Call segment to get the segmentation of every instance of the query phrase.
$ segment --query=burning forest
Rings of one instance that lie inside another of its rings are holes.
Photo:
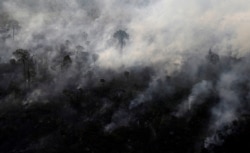
[[[105,1],[91,0],[34,0],[1,0],[0,5],[0,153],[76,153],[80,152],[93,153],[164,153],[222,153],[249,152],[250,122],[250,52],[248,28],[250,24],[250,4],[245,0],[235,1],[193,0],[189,1],[155,0],[109,0]]]

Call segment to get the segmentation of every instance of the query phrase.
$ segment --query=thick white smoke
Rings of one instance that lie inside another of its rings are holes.
[[[166,83],[166,88],[160,86],[157,81],[168,75],[173,75],[183,67],[188,59],[192,60],[185,71],[188,76],[195,79],[200,64],[204,63],[204,58],[210,48],[219,55],[224,56],[230,55],[249,58],[250,45],[249,41],[250,37],[248,30],[250,26],[250,3],[246,0],[223,0],[219,1],[213,0],[134,0],[95,0],[91,1],[85,0],[10,0],[2,0],[0,3],[0,13],[7,13],[11,19],[17,21],[20,27],[13,35],[13,39],[7,39],[0,42],[2,61],[8,61],[12,55],[13,51],[19,48],[30,49],[32,53],[42,59],[42,56],[51,58],[48,61],[57,56],[56,52],[62,43],[68,42],[68,46],[73,53],[77,45],[81,45],[83,51],[91,53],[96,53],[100,56],[94,65],[103,68],[108,68],[114,70],[124,69],[128,67],[144,65],[143,66],[153,65],[157,72],[149,86],[145,91],[139,94],[136,99],[132,100],[130,107],[133,108],[142,103],[148,100],[152,100],[151,94],[157,90],[164,88],[168,94],[174,90],[171,85],[179,83]],[[238,112],[241,107],[240,93],[237,92],[234,85],[241,81],[247,81],[248,67],[247,62],[241,62],[228,72],[222,73],[215,85],[211,80],[199,80],[191,89],[190,95],[184,100],[183,105],[177,112],[182,115],[188,111],[186,106],[190,104],[189,109],[204,102],[202,98],[210,94],[212,90],[216,90],[219,94],[220,101],[211,111],[212,121],[210,129],[218,129],[222,126],[238,118]],[[114,33],[120,30],[125,31],[129,37],[125,41],[124,46],[120,47],[119,41],[114,37]],[[120,120],[120,116],[124,117],[128,114],[119,109],[113,118],[117,124],[128,125],[128,120]],[[37,97],[43,93],[38,89],[31,94],[30,98]],[[73,69],[64,76],[69,79],[72,73],[78,71]],[[212,70],[219,73],[220,66],[216,65]],[[65,82],[65,78],[62,79],[58,77],[61,87]],[[114,128],[112,122],[108,128]]]
[[[226,54],[231,51],[238,51],[233,53],[242,56],[247,52],[249,47],[247,42],[249,37],[247,30],[250,24],[249,19],[250,14],[248,2],[244,0],[238,1],[216,1],[212,0],[208,1],[202,0],[181,1],[163,0],[152,1],[148,0],[133,1],[127,0],[118,1],[114,0],[102,1],[82,1],[78,0],[68,1],[61,1],[57,0],[49,1],[15,0],[11,1],[1,1],[2,10],[9,13],[12,17],[18,21],[22,29],[18,34],[14,42],[7,44],[26,48],[30,48],[34,47],[40,43],[51,45],[69,40],[73,43],[82,45],[91,52],[97,52],[101,55],[98,64],[107,67],[112,67],[122,65],[132,65],[142,63],[153,63],[166,60],[179,64],[182,59],[189,53],[201,54],[212,48],[222,54]],[[117,45],[113,37],[113,33],[120,29],[125,30],[130,36],[122,55],[117,50]],[[34,41],[34,36],[39,35],[44,36],[42,40]],[[84,39],[90,42],[85,47]],[[88,38],[84,38],[83,34],[87,34]]]

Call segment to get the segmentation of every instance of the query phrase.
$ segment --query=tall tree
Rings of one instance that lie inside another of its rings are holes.
[[[61,67],[63,68],[61,69],[68,69],[70,66],[72,62],[72,61],[69,55],[65,55],[67,56],[64,56]]]
[[[113,37],[117,39],[119,43],[121,50],[123,49],[123,48],[126,44],[126,40],[130,39],[129,38],[129,35],[125,32],[127,31],[121,30],[116,31],[113,35]]]
[[[14,40],[16,32],[21,28],[18,22],[19,21],[17,21],[10,16],[9,14],[5,13],[0,13],[0,33],[5,34],[5,39],[8,38],[10,38],[12,34],[13,41]]]
[[[10,24],[11,24],[12,31],[12,35],[13,41],[15,38],[15,36],[16,32],[15,34],[16,30],[18,30],[20,28],[19,23],[15,20],[11,20]]]
[[[214,64],[217,64],[218,63],[220,59],[218,54],[215,53],[210,49],[206,57],[208,61]]]
[[[34,62],[28,51],[23,49],[17,49],[13,54],[17,59],[18,62],[22,63],[23,67],[23,72],[24,78],[26,82],[28,85],[29,88],[30,86],[31,79],[35,74],[35,67]]]

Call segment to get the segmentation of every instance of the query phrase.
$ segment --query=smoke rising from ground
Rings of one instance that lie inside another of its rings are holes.
[[[65,102],[65,107],[60,108],[68,113],[58,115],[67,118],[76,114],[80,116],[83,121],[99,121],[103,130],[111,133],[120,127],[143,126],[147,127],[151,132],[152,139],[156,139],[157,132],[161,131],[159,127],[172,119],[161,114],[165,113],[174,118],[183,119],[189,124],[201,110],[205,109],[208,116],[202,128],[199,134],[204,139],[206,147],[218,142],[216,132],[236,121],[240,120],[242,116],[249,113],[249,51],[250,47],[248,41],[250,37],[248,30],[250,23],[250,4],[245,0],[232,1],[196,0],[185,1],[163,0],[109,0],[103,1],[73,0],[69,1],[63,0],[1,0],[0,5],[1,20],[0,24],[0,46],[2,81],[0,83],[2,108],[8,107],[8,102],[17,103],[21,101],[23,106],[29,108],[29,104],[39,102],[46,104],[54,100]],[[16,56],[13,52],[21,48],[29,51],[29,55]],[[144,122],[143,116],[148,113],[158,119],[157,112],[161,119],[156,121],[150,118]],[[105,119],[99,120],[103,115]],[[78,113],[84,111],[84,115]],[[86,108],[90,110],[85,112]]]

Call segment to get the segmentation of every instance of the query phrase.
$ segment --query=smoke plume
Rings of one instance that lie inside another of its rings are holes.
[[[250,24],[250,3],[246,0],[228,1],[204,0],[177,1],[171,0],[108,0],[104,1],[94,0],[35,0],[1,0],[0,5],[0,104],[2,116],[7,116],[6,120],[16,125],[18,121],[13,121],[14,111],[26,117],[25,113],[43,114],[35,116],[37,121],[24,122],[28,126],[32,124],[47,125],[48,129],[37,128],[45,135],[37,134],[37,138],[28,135],[23,146],[19,146],[21,139],[15,139],[17,149],[27,151],[39,151],[43,148],[51,148],[49,142],[55,140],[62,140],[55,145],[60,146],[68,143],[60,133],[70,129],[87,137],[94,139],[91,135],[86,134],[92,126],[101,137],[100,144],[106,141],[123,143],[123,137],[130,137],[121,147],[128,148],[124,152],[143,150],[136,137],[140,137],[154,146],[150,149],[160,152],[164,137],[159,134],[168,135],[174,141],[178,141],[174,134],[187,135],[182,146],[193,146],[187,152],[202,152],[201,148],[209,150],[215,145],[223,145],[225,137],[233,134],[233,130],[223,130],[236,122],[241,122],[249,113],[250,68],[249,39],[248,28]],[[83,143],[77,134],[73,136],[66,132],[66,136],[74,140],[76,149]],[[93,146],[84,141],[86,151],[98,152]],[[9,143],[4,143],[0,148],[10,151]],[[148,134],[146,138],[131,129],[144,132]],[[12,142],[10,134],[0,138]],[[224,137],[217,136],[220,131],[226,136]],[[51,114],[51,118],[42,113],[47,112]],[[62,126],[62,131],[57,126],[53,127],[54,124]],[[191,144],[185,143],[186,139],[190,139]],[[123,134],[126,130],[132,135]],[[15,128],[16,135],[21,134]],[[188,126],[187,131],[181,129]],[[43,123],[44,119],[51,122]],[[193,132],[195,136],[188,135]],[[173,142],[168,140],[170,146]],[[37,107],[45,110],[41,111]]]

